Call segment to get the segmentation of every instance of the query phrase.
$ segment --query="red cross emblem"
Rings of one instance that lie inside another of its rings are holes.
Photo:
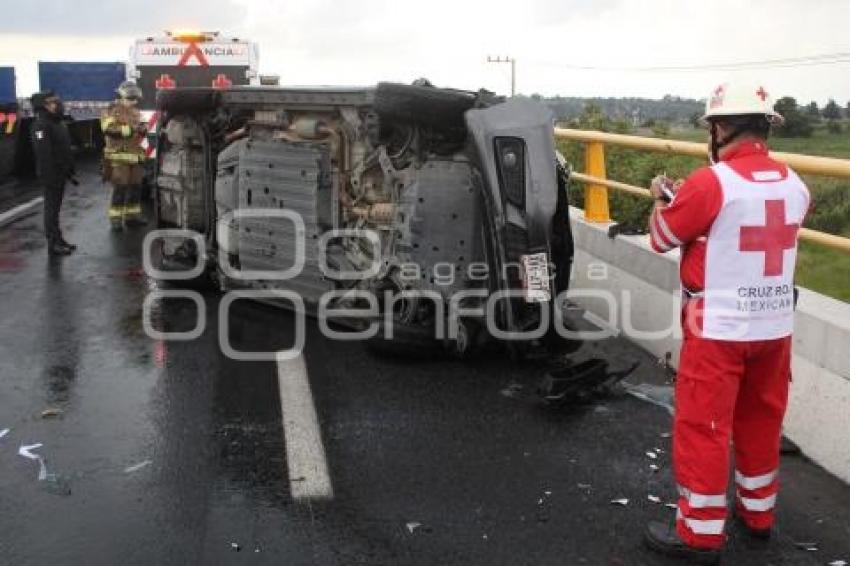
[[[172,89],[176,87],[176,82],[167,74],[162,74],[159,79],[155,80],[155,87],[158,89]]]
[[[766,101],[768,94],[763,87],[760,86],[756,94],[760,97],[762,101]]]
[[[226,75],[222,74],[218,74],[212,82],[212,87],[219,89],[224,89],[232,86],[232,82]]]
[[[725,85],[719,85],[714,91],[710,101],[710,108],[714,109],[723,105],[724,98],[725,94]]]
[[[766,226],[741,226],[740,231],[740,251],[749,252],[761,252],[765,255],[764,276],[775,276],[783,274],[784,256],[784,250],[795,248],[799,224],[786,224],[785,200],[765,200],[765,210]]]
[[[199,66],[208,66],[209,64],[203,52],[196,43],[190,42],[183,52],[176,66],[186,66],[191,57],[195,57],[197,59]]]

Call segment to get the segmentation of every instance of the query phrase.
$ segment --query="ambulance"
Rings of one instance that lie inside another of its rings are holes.
[[[164,36],[139,39],[131,46],[127,74],[128,78],[135,81],[143,91],[143,99],[140,105],[142,116],[149,128],[149,135],[144,147],[149,158],[155,158],[157,124],[159,116],[156,110],[156,93],[160,90],[181,87],[208,87],[225,89],[231,86],[257,84],[259,80],[258,73],[258,49],[255,43],[236,37],[226,37],[217,32],[177,30],[165,32]]]

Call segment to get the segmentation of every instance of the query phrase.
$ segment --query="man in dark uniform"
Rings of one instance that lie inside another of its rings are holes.
[[[33,95],[31,99],[36,118],[32,125],[32,140],[36,161],[37,173],[44,190],[44,228],[50,255],[70,255],[77,247],[64,241],[59,224],[59,216],[66,182],[73,173],[74,169],[69,132],[63,120],[63,107],[60,98],[52,91],[45,91]]]

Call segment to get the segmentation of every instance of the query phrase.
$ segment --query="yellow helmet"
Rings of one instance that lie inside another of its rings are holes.
[[[704,123],[708,123],[713,118],[719,118],[729,116],[764,115],[771,124],[779,125],[785,122],[783,116],[774,110],[774,100],[765,87],[758,83],[736,82],[726,82],[714,88],[707,99],[705,113],[700,120]]]

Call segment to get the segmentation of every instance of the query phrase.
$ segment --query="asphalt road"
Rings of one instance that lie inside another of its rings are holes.
[[[669,472],[669,415],[664,409],[621,392],[585,404],[554,408],[544,406],[534,392],[543,368],[535,362],[514,363],[498,351],[468,362],[433,357],[414,360],[379,356],[360,344],[329,341],[308,321],[304,358],[288,361],[233,361],[219,347],[218,295],[204,295],[207,325],[199,339],[183,342],[151,340],[142,329],[142,304],[157,285],[142,274],[140,253],[144,230],[110,233],[105,215],[107,193],[89,166],[69,195],[63,214],[67,237],[81,246],[75,257],[47,259],[38,217],[29,217],[0,231],[0,430],[11,429],[0,441],[0,563],[19,565],[251,564],[324,565],[377,564],[673,564],[642,549],[640,533],[647,519],[672,517],[673,511],[648,499],[651,494],[668,503],[674,498]],[[783,460],[778,538],[769,544],[755,544],[732,532],[725,564],[823,564],[850,557],[850,488],[797,455]],[[228,336],[239,350],[276,351],[291,338],[292,316],[273,308],[240,300],[233,304]],[[605,358],[615,370],[641,363],[627,381],[663,384],[666,377],[658,363],[627,343],[616,339],[581,346],[573,359]],[[172,299],[156,306],[157,320],[173,331],[190,329],[198,318],[192,303]],[[19,455],[19,448],[41,443],[29,453],[43,457],[43,480],[38,461]],[[610,501],[627,498],[625,507]]]

